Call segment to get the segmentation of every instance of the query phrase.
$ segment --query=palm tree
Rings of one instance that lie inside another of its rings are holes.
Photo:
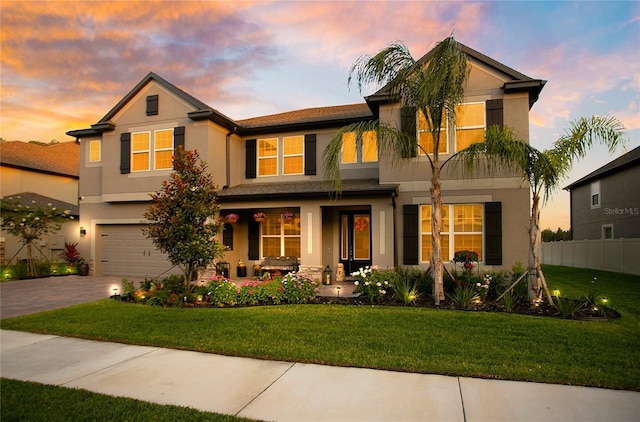
[[[613,117],[592,116],[587,118],[583,117],[571,123],[569,128],[548,150],[540,151],[526,143],[518,140],[511,128],[492,126],[487,129],[484,141],[473,144],[458,153],[458,164],[462,164],[469,173],[478,168],[484,168],[494,173],[501,169],[512,169],[521,174],[530,185],[532,197],[529,236],[529,299],[533,301],[542,299],[543,289],[550,304],[554,304],[540,266],[541,246],[540,215],[541,206],[560,185],[570,171],[575,160],[584,158],[587,152],[597,142],[607,146],[611,154],[620,144],[624,143],[622,123]]]
[[[413,156],[419,147],[428,159],[431,171],[431,212],[432,254],[430,263],[433,274],[433,295],[436,305],[444,298],[443,281],[443,263],[441,243],[442,208],[440,175],[444,166],[452,159],[440,161],[439,152],[441,128],[446,119],[455,119],[456,107],[464,98],[464,90],[470,70],[467,57],[454,38],[450,36],[437,44],[424,60],[416,61],[402,42],[396,42],[372,56],[364,56],[357,60],[350,70],[349,84],[355,74],[360,92],[363,85],[375,84],[384,86],[387,94],[402,104],[420,110],[425,118],[428,131],[431,135],[433,151],[427,151],[420,145],[416,136],[409,136],[391,125],[377,121],[357,123],[343,128],[333,137],[324,153],[324,167],[326,177],[334,182],[336,189],[340,191],[340,154],[343,134],[349,132],[363,133],[369,131],[376,130],[379,154],[395,158],[397,163],[403,158]],[[361,136],[356,136],[357,142],[361,142]]]

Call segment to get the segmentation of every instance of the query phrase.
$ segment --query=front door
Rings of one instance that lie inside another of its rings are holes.
[[[340,261],[344,266],[345,274],[348,276],[360,268],[371,265],[371,216],[369,212],[355,211],[349,212],[340,212]]]

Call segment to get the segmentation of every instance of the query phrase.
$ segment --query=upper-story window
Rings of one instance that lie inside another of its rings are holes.
[[[601,201],[600,194],[600,181],[598,180],[599,181],[592,182],[590,186],[590,205],[591,209],[595,209],[600,208]]]
[[[484,131],[486,123],[485,118],[485,102],[476,102],[474,103],[466,103],[456,106],[456,114],[455,131],[450,130],[451,123],[448,117],[442,119],[442,125],[440,129],[440,138],[438,152],[440,154],[447,154],[450,148],[449,141],[449,135],[454,136],[455,148],[455,152],[463,150],[473,143],[480,142],[483,140]],[[424,155],[425,151],[431,155],[434,150],[433,139],[424,115],[421,110],[418,114],[418,129],[419,143],[422,148],[418,150],[420,155]]]
[[[258,172],[259,176],[274,176],[278,174],[278,138],[270,138],[268,139],[262,139],[258,140]]]
[[[131,154],[132,171],[142,171],[172,169],[172,162],[174,146],[174,142],[173,129],[164,129],[161,130],[132,133]]]
[[[287,175],[300,174],[304,173],[304,136],[291,136],[283,138],[283,173]]]
[[[316,175],[317,162],[316,155],[316,134],[298,135],[257,139],[249,139],[245,141],[246,155],[245,177],[251,179],[259,177],[303,175]]]
[[[100,162],[101,160],[101,141],[99,140],[90,140],[89,143],[89,162],[93,163]]]
[[[362,133],[361,151],[357,149],[356,136],[356,132],[347,132],[342,135],[341,163],[345,164],[361,162],[378,162],[377,136],[375,131],[367,131]]]

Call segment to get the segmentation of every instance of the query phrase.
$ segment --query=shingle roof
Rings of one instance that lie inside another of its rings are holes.
[[[331,182],[321,181],[302,181],[300,182],[276,183],[257,183],[237,185],[218,192],[218,198],[222,202],[265,199],[270,200],[281,198],[325,198],[335,196],[337,192]],[[342,180],[341,197],[382,196],[388,196],[397,192],[398,184],[380,184],[378,179],[354,179],[352,180]]]
[[[75,178],[79,178],[79,145],[74,142],[65,142],[49,145],[45,145],[15,141],[0,143],[0,163],[7,166],[51,174],[67,176]]]
[[[640,147],[636,147],[636,148],[621,156],[571,184],[564,188],[566,190],[570,190],[591,182],[592,181],[617,172],[630,167],[640,165]]]
[[[52,198],[44,196],[39,194],[28,192],[23,192],[8,196],[11,198],[17,199],[20,204],[24,206],[34,203],[40,207],[45,208],[49,204],[56,208],[70,211],[70,214],[77,217],[79,214],[79,209],[77,205],[72,204]]]
[[[266,127],[277,126],[285,124],[291,124],[338,120],[357,118],[370,118],[374,116],[366,103],[335,106],[309,108],[281,113],[247,119],[236,121],[240,126],[244,128]]]

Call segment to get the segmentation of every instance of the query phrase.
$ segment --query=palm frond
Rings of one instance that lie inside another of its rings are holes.
[[[570,126],[558,140],[553,144],[552,148],[547,151],[548,156],[561,176],[564,177],[568,174],[574,161],[585,157],[588,150],[592,148],[597,142],[607,146],[609,153],[613,153],[620,145],[626,142],[623,136],[624,127],[622,123],[614,117],[606,116],[593,116],[589,117],[583,117],[575,121],[571,122]]]

